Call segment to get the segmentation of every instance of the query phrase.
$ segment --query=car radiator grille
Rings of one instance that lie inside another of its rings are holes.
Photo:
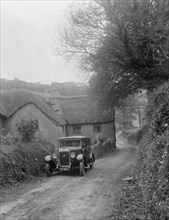
[[[62,151],[64,152],[60,152],[60,165],[63,166],[67,166],[71,164],[69,164],[70,162],[70,156],[69,152],[65,151],[66,152]]]

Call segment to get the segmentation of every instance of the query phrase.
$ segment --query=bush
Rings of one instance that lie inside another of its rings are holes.
[[[140,185],[142,190],[144,202],[145,207],[147,211],[146,219],[161,220],[169,219],[169,97],[169,83],[166,83],[157,90],[153,92],[149,98],[149,102],[146,111],[146,117],[148,124],[144,129],[137,134],[139,141],[141,138],[140,146],[138,150],[137,157],[137,173]]]
[[[44,158],[47,154],[54,152],[54,146],[49,143],[43,142],[35,142],[29,143],[15,142],[15,146],[14,144],[7,145],[7,144],[2,145],[0,149],[0,185],[4,186],[5,185],[17,182],[18,181],[23,181],[31,176],[39,176],[43,175],[43,169],[45,165]]]
[[[156,90],[149,96],[149,100],[148,105],[146,109],[146,117],[147,123],[152,130],[154,132],[157,134],[161,134],[167,130],[169,129],[169,88],[169,82],[167,83],[166,83],[157,90]]]
[[[148,126],[146,125],[145,124],[142,128],[142,129],[139,130],[136,134],[136,139],[137,145],[145,135],[146,134],[148,130]]]
[[[131,144],[135,144],[136,142],[136,133],[130,133],[127,137],[127,142]]]
[[[169,161],[169,151],[168,147],[169,139],[169,131],[161,136],[149,136],[153,134],[150,133],[142,139],[141,145],[138,154],[138,159],[137,161],[139,177],[139,181],[142,189],[145,206],[151,216],[151,219],[167,219],[169,216],[169,165],[168,167]]]
[[[30,115],[31,116],[27,116],[23,119],[18,119],[16,125],[16,129],[22,140],[22,141],[26,142],[30,142],[34,140],[35,138],[36,130],[37,132],[38,128],[37,121]]]
[[[10,133],[9,133],[5,136],[4,137],[1,133],[1,136],[0,141],[1,145],[13,145],[15,143],[19,140],[18,136]]]

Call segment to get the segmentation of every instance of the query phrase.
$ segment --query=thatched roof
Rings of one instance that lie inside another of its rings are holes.
[[[1,92],[0,107],[0,114],[5,116],[8,117],[15,113],[17,110],[26,105],[30,103],[34,104],[39,110],[54,122],[59,125],[64,125],[65,123],[65,121],[62,115],[57,114],[50,106],[48,106],[42,98],[42,97],[36,95],[26,90],[15,90],[17,91]]]
[[[104,123],[112,121],[114,119],[114,115],[113,111],[103,111],[98,105],[96,101],[91,101],[93,100],[86,96],[80,97],[73,97],[61,98],[61,103],[63,112],[65,119],[68,124],[75,124],[73,125],[80,124],[100,123]]]

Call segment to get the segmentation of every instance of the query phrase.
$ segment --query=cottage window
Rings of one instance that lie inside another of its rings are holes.
[[[101,133],[102,131],[102,125],[100,124],[96,124],[98,125],[94,125],[93,128],[93,132],[96,133]]]
[[[73,126],[73,134],[81,134],[81,126]]]

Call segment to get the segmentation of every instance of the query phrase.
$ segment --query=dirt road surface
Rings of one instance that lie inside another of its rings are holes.
[[[52,177],[47,179],[44,183],[39,183],[39,185],[31,190],[25,189],[25,193],[21,195],[15,200],[2,205],[0,209],[0,219],[9,220],[81,220],[108,220],[111,213],[113,204],[115,201],[115,186],[116,182],[129,166],[132,162],[134,158],[135,152],[134,148],[131,146],[124,146],[117,151],[95,161],[94,169],[88,169],[86,172],[84,177],[80,177],[78,173],[53,175]]]

